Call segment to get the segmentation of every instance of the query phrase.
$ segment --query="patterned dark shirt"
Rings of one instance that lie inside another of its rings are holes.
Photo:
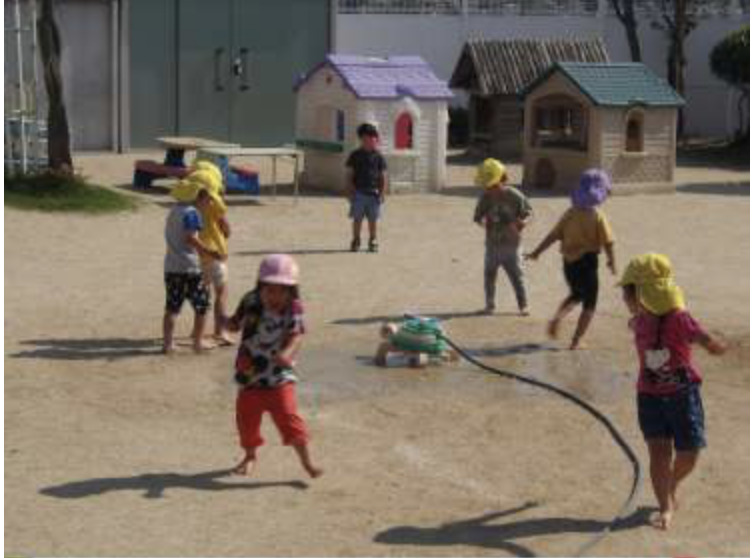
[[[235,363],[236,379],[246,387],[273,388],[289,382],[297,382],[293,367],[280,366],[274,363],[274,359],[281,351],[292,336],[305,333],[302,303],[296,298],[282,314],[276,314],[263,308],[258,292],[254,290],[244,296],[231,319],[233,324],[242,328],[242,336]]]
[[[377,151],[371,151],[360,148],[351,153],[347,159],[346,166],[353,169],[355,188],[358,193],[376,196],[380,195],[381,191],[384,173],[387,168],[386,162],[383,156]]]

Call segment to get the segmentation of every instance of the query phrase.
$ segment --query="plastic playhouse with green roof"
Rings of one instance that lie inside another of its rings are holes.
[[[598,167],[609,173],[614,185],[614,193],[673,189],[676,154],[676,132],[678,109],[685,102],[667,82],[641,63],[555,63],[524,90],[525,120],[523,154],[523,186],[531,188],[567,191],[576,185],[580,174],[587,168]]]

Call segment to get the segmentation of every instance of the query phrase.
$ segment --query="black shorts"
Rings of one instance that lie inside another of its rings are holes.
[[[574,302],[581,302],[584,309],[593,310],[596,308],[599,288],[598,273],[598,253],[587,253],[577,260],[573,262],[564,262],[564,274],[570,290],[570,300]]]
[[[646,440],[657,439],[672,439],[676,451],[693,451],[698,450],[706,446],[704,413],[699,384],[691,384],[670,395],[657,395],[638,393],[638,417],[640,428]]]
[[[204,281],[202,274],[178,273],[165,273],[164,279],[166,294],[166,299],[165,310],[173,314],[178,314],[182,307],[184,300],[188,299],[197,314],[202,315],[206,313],[210,305],[210,292]]]

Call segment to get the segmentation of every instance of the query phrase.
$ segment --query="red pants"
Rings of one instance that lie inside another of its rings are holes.
[[[279,387],[271,389],[244,389],[239,392],[236,403],[236,418],[240,439],[241,446],[245,449],[252,449],[263,445],[264,441],[260,431],[262,415],[268,411],[281,434],[284,445],[302,445],[308,442],[308,434],[304,420],[298,415],[294,383],[286,383]]]

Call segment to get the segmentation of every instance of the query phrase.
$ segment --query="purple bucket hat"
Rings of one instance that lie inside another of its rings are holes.
[[[572,202],[575,207],[588,209],[596,207],[604,202],[610,193],[611,189],[611,180],[607,173],[599,169],[588,169],[581,175],[578,187],[572,192],[571,196]]]

